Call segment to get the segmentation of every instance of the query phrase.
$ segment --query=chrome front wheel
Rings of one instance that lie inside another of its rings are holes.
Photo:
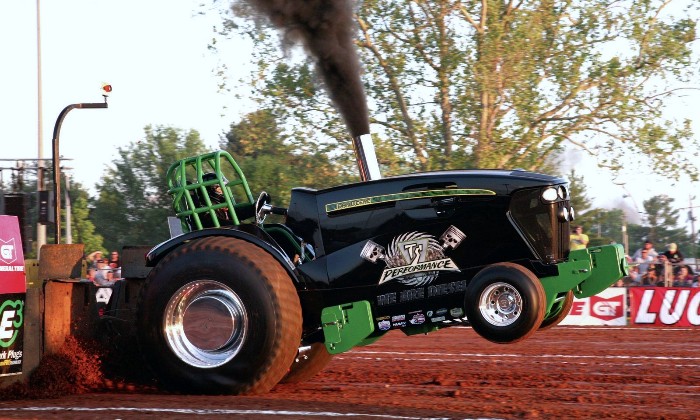
[[[500,282],[489,285],[482,293],[479,302],[479,309],[483,318],[492,325],[501,327],[510,325],[518,319],[522,312],[523,308],[523,300],[517,289],[508,283]]]
[[[474,331],[486,339],[498,343],[510,343],[522,340],[534,333],[541,326],[545,313],[546,297],[542,284],[533,272],[520,265],[508,262],[503,262],[487,266],[477,273],[469,282],[465,296],[465,310],[468,320]]]

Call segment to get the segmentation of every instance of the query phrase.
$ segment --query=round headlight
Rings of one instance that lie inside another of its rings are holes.
[[[560,221],[561,222],[565,222],[569,221],[569,215],[570,217],[569,210],[565,207],[561,207],[558,211],[558,217]]]
[[[557,190],[558,196],[562,200],[567,198],[567,191],[565,187],[563,186],[559,186]]]
[[[571,207],[569,213],[569,221],[574,221],[575,219],[575,211],[573,207]]]
[[[554,201],[556,200],[558,195],[557,190],[557,189],[553,187],[549,187],[543,191],[542,194],[542,198],[546,201]]]

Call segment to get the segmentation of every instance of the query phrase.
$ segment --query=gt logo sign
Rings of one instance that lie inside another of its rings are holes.
[[[576,298],[573,303],[572,308],[569,314],[561,323],[561,325],[626,325],[627,321],[627,304],[626,289],[622,288],[609,288],[596,295],[580,299]]]
[[[608,321],[622,317],[623,315],[624,301],[623,303],[624,295],[619,295],[611,298],[604,298],[597,296],[593,296],[586,300],[578,300],[574,301],[570,314],[582,316],[586,315],[585,311],[588,305],[590,308],[589,316],[606,321]]]
[[[593,296],[590,298],[591,310],[591,315],[597,318],[607,321],[618,318],[623,316],[623,300],[624,296],[620,295],[609,299],[605,299],[598,296]]]

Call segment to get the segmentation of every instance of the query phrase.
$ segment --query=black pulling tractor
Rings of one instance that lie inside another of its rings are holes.
[[[371,180],[320,190],[293,188],[289,208],[274,207],[264,191],[254,200],[243,173],[229,153],[219,151],[178,161],[168,171],[168,186],[183,233],[151,249],[145,263],[152,268],[143,287],[137,319],[139,345],[148,362],[164,385],[188,392],[226,394],[250,394],[266,392],[280,382],[302,382],[320,371],[335,354],[375,342],[390,330],[399,329],[408,336],[458,325],[469,325],[484,339],[499,343],[513,343],[559,323],[568,313],[574,297],[587,297],[600,292],[628,273],[621,245],[612,245],[569,251],[569,225],[574,216],[565,179],[521,170],[463,170],[432,172]],[[283,215],[283,223],[264,223],[270,212]]]

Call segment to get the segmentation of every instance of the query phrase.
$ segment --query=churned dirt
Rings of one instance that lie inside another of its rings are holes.
[[[700,329],[611,327],[585,328],[559,326],[536,334],[526,341],[509,345],[492,344],[482,339],[469,328],[450,328],[427,335],[406,337],[400,331],[392,331],[375,344],[335,356],[324,371],[304,384],[280,384],[268,394],[257,396],[193,396],[169,394],[158,389],[143,373],[145,367],[128,363],[120,368],[112,366],[114,355],[84,348],[73,340],[66,348],[66,354],[46,357],[31,379],[29,386],[17,386],[3,390],[0,399],[0,418],[199,418],[331,418],[343,413],[353,414],[352,418],[529,418],[700,419]]]

